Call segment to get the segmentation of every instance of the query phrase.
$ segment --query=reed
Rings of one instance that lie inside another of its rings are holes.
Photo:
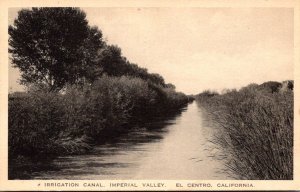
[[[229,158],[227,165],[228,169],[232,172],[240,179],[271,179],[282,180],[293,179],[293,91],[290,89],[283,90],[281,85],[276,88],[267,85],[279,85],[272,83],[260,85],[252,84],[238,91],[232,90],[220,95],[216,94],[199,94],[196,98],[199,103],[209,114],[213,121],[217,123],[221,130],[217,136],[215,142],[222,146],[227,153]]]
[[[70,86],[60,93],[49,92],[42,87],[36,86],[32,87],[28,92],[21,95],[9,95],[9,153],[11,158],[18,156],[39,156],[42,154],[49,154],[53,155],[62,154],[74,154],[83,153],[91,149],[95,142],[102,142],[108,138],[104,133],[110,132],[109,137],[113,137],[119,132],[130,128],[132,124],[138,124],[142,121],[156,115],[164,115],[167,110],[173,109],[177,109],[188,103],[188,97],[181,93],[177,93],[174,89],[166,88],[162,86],[148,82],[140,78],[124,76],[119,77],[103,76],[91,85],[85,85],[84,87]]]

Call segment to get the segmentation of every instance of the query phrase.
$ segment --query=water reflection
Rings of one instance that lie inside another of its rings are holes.
[[[106,143],[97,146],[88,154],[72,156],[62,156],[57,158],[50,162],[47,162],[47,166],[34,170],[29,174],[30,179],[198,179],[228,179],[228,176],[221,171],[224,167],[222,160],[217,154],[221,152],[209,141],[214,133],[211,128],[203,124],[203,118],[201,112],[195,102],[187,107],[183,112],[167,119],[158,118],[153,122],[146,123],[143,128],[136,128],[113,139]]]

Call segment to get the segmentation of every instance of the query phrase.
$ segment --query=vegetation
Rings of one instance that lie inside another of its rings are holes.
[[[33,8],[29,10],[25,9],[21,10],[13,25],[9,27],[10,38],[9,42],[13,65],[21,70],[22,76],[21,82],[28,88],[27,93],[13,93],[9,95],[9,153],[10,161],[25,157],[33,158],[42,154],[54,155],[61,154],[75,154],[82,153],[92,148],[93,144],[97,142],[105,142],[107,135],[114,136],[120,132],[126,131],[135,125],[139,125],[156,115],[164,115],[170,112],[175,111],[187,104],[189,99],[186,95],[175,91],[175,86],[171,84],[166,84],[163,78],[158,74],[150,74],[147,70],[129,62],[122,54],[120,48],[114,45],[109,45],[103,40],[101,31],[96,27],[89,26],[84,12],[76,8]]]
[[[89,26],[84,12],[76,8],[32,8],[31,10],[25,9],[19,11],[18,18],[14,21],[14,25],[9,26],[9,52],[11,53],[14,66],[19,68],[22,73],[21,83],[27,85],[32,83],[41,82],[47,85],[51,91],[56,91],[61,89],[68,83],[78,83],[84,79],[92,79],[95,72],[91,71],[94,67],[98,49],[102,48],[104,44],[101,31],[94,27]]]
[[[115,77],[103,76],[93,84],[83,89],[74,86],[68,88],[65,94],[49,92],[40,88],[32,87],[28,93],[22,96],[10,95],[9,108],[9,151],[12,156],[19,155],[28,155],[46,153],[50,154],[67,153],[80,153],[91,148],[89,145],[91,141],[97,141],[106,139],[100,136],[106,131],[113,132],[129,129],[127,125],[140,122],[148,116],[158,115],[166,112],[166,110],[177,109],[187,103],[187,97],[170,89],[157,86],[155,88],[148,83],[139,78],[125,76],[119,77]]]
[[[102,38],[102,31],[95,26],[89,26],[84,12],[77,8],[34,8],[30,9],[23,9],[19,11],[18,16],[13,25],[9,26],[9,51],[11,54],[11,59],[13,66],[19,69],[21,73],[21,83],[27,86],[34,84],[41,84],[52,92],[57,92],[65,88],[69,85],[79,85],[84,86],[93,82],[100,78],[105,74],[111,76],[133,76],[166,87],[171,84],[166,85],[164,79],[158,74],[151,74],[147,72],[147,69],[139,67],[138,65],[131,63],[123,56],[119,47],[115,45],[108,45]]]
[[[214,122],[218,124],[221,130],[215,141],[226,150],[229,160],[227,166],[240,179],[274,179],[281,180],[293,178],[293,81],[286,81],[282,83],[274,82],[267,82],[260,85],[252,84],[239,90],[232,90],[220,95],[212,92],[206,91],[197,95],[196,99],[199,103],[208,113]]]
[[[193,100],[194,96],[189,96],[175,91],[175,86],[165,82],[164,78],[158,74],[151,73],[126,59],[122,54],[121,49],[116,45],[110,45],[102,39],[102,31],[96,27],[89,26],[85,13],[77,8],[33,8],[21,10],[13,25],[9,26],[9,50],[13,66],[19,69],[21,73],[21,83],[27,87],[27,92],[21,93],[13,93],[9,95],[9,120],[9,161],[18,161],[22,162],[27,158],[64,154],[79,154],[91,149],[96,142],[101,143],[112,137],[133,127],[139,127],[156,116],[162,116],[178,110]],[[219,125],[220,129],[216,142],[224,147],[230,159],[227,165],[240,179],[293,179],[293,81],[287,81],[282,83],[274,82],[267,82],[260,85],[252,84],[239,90],[227,90],[220,94],[208,90],[195,97],[199,104],[207,110],[213,120]]]

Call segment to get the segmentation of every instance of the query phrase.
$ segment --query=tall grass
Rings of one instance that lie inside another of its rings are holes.
[[[221,95],[204,93],[205,94],[199,94],[196,98],[200,105],[209,113],[212,120],[218,124],[220,128],[220,133],[216,138],[216,142],[223,147],[227,153],[230,160],[227,163],[227,167],[240,179],[269,179],[284,180],[293,178],[293,91],[289,89],[283,90],[281,84],[269,83],[260,85],[252,84],[238,91],[233,90]],[[278,86],[275,89],[273,85]]]
[[[104,76],[92,84],[82,87],[70,86],[62,93],[56,93],[45,91],[40,87],[33,87],[27,93],[20,96],[13,94],[9,96],[9,154],[12,159],[17,156],[30,156],[44,154],[67,154],[82,153],[92,148],[94,142],[98,142],[105,141],[106,138],[104,133],[109,132],[111,137],[118,132],[131,127],[130,125],[141,122],[146,115],[146,118],[159,114],[163,115],[166,110],[182,107],[188,102],[188,98],[183,94],[175,92],[175,90],[165,88],[159,85],[152,84],[139,78],[126,76],[116,77]]]

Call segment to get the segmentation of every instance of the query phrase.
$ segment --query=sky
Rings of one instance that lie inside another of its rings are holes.
[[[262,83],[268,81],[282,81],[293,78],[293,30],[293,9],[289,8],[80,8],[86,12],[89,24],[98,26],[109,44],[118,45],[122,50],[122,54],[131,62],[148,69],[149,72],[162,74],[166,82],[174,84],[177,90],[189,94],[197,94],[207,89],[219,91],[229,88],[239,88],[252,83]],[[9,67],[9,85],[11,91],[19,91],[23,89],[18,83],[20,74],[17,69]],[[19,9],[15,8],[9,10],[9,24],[13,23]]]

